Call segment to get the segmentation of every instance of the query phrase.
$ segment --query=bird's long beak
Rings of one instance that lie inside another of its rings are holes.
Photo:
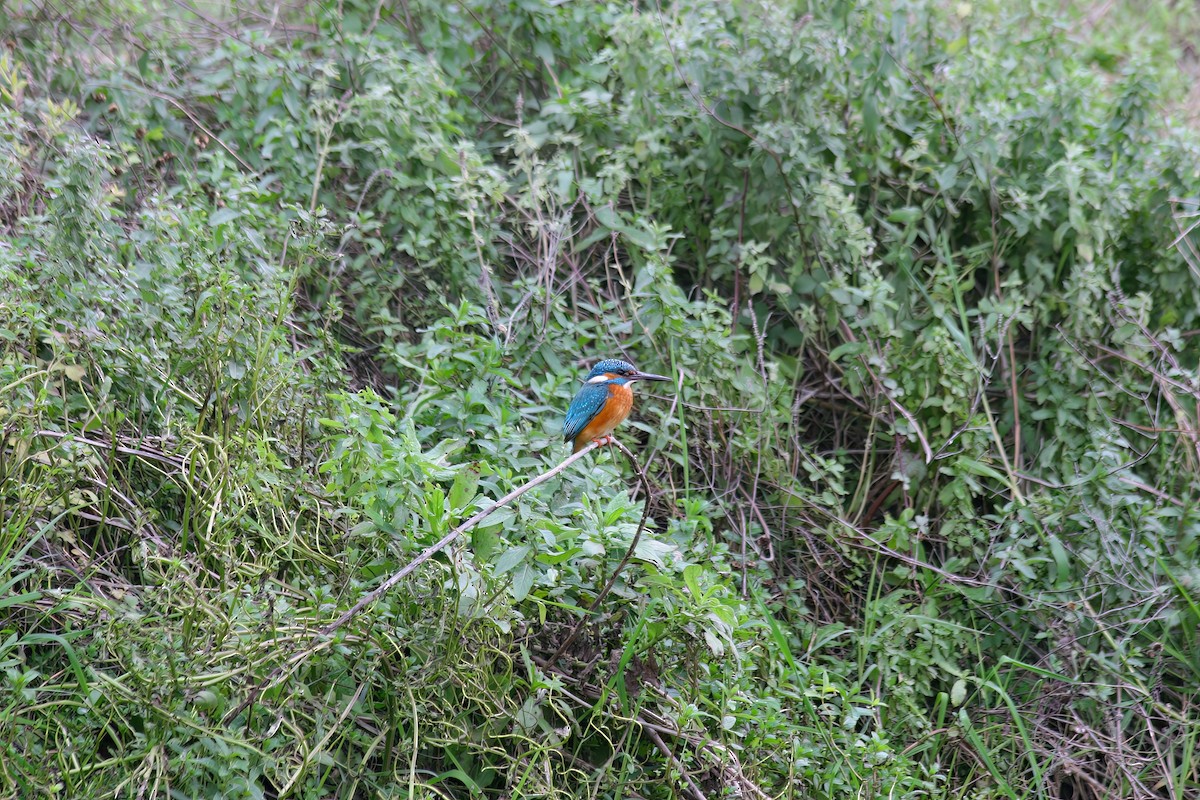
[[[672,380],[671,378],[654,374],[646,373],[640,371],[631,376],[633,380],[638,380],[659,381],[668,382]]]

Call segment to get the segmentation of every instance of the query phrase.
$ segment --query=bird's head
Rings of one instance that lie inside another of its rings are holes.
[[[628,362],[616,359],[606,359],[595,364],[584,381],[589,384],[611,384],[624,385],[638,380],[661,381],[670,381],[668,377],[641,372]]]

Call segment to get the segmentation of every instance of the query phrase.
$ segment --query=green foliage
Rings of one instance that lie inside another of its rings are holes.
[[[1042,3],[564,3],[408,1],[395,8],[374,3],[187,9],[153,3],[15,4],[0,28],[0,718],[5,731],[0,786],[11,796],[265,797],[1006,797],[1193,796],[1200,787],[1197,636],[1198,308],[1196,135],[1164,118],[1164,104],[1183,89],[1160,31],[1091,30]],[[560,417],[590,359],[620,354],[674,382],[645,387],[621,435],[644,465],[650,494],[617,450],[596,452],[500,509],[329,636],[322,630],[460,522],[561,460]],[[1148,18],[1164,29],[1174,17],[1165,3]]]

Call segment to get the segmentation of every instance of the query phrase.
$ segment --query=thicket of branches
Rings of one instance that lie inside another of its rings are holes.
[[[1197,135],[1171,123],[1186,89],[1161,38],[1089,29],[1042,2],[516,2],[203,5],[107,0],[101,3],[11,3],[0,25],[0,720],[0,792],[11,797],[755,797],[1192,798],[1200,796],[1200,589],[1200,389]],[[622,437],[646,468],[644,485],[621,457],[596,451],[499,510],[331,633],[333,621],[455,526],[568,455],[557,431],[589,359],[620,355],[675,382],[646,388]]]

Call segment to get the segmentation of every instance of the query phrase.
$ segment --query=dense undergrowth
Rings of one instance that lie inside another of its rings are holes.
[[[900,2],[461,3],[209,6],[111,1],[9,4],[0,27],[0,515],[0,794],[7,797],[745,797],[1198,798],[1200,574],[1199,257],[1192,228],[1200,185],[1197,135],[1170,124],[1182,85],[1159,38],[1088,30],[1041,3]],[[646,389],[623,435],[647,470],[649,498],[620,454],[597,453],[498,512],[330,637],[321,630],[459,521],[565,457],[560,418],[589,360],[616,354],[676,381]],[[630,545],[648,503],[651,523],[610,594],[587,612]]]

